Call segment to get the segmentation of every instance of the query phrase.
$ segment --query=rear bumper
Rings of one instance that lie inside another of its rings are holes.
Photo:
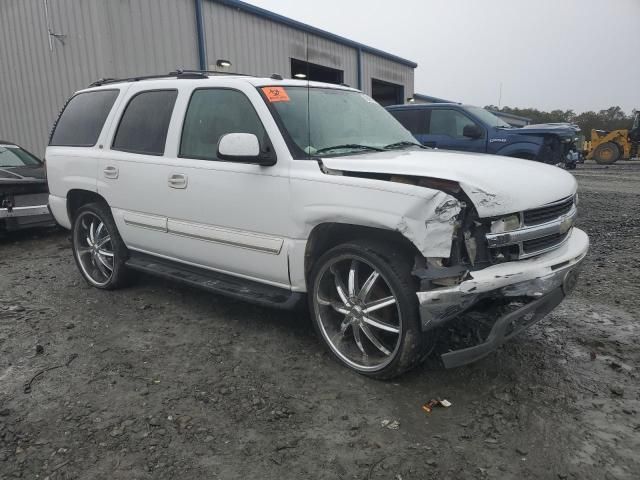
[[[71,222],[68,214],[67,205],[67,199],[64,197],[55,196],[50,194],[48,202],[50,210],[58,225],[62,227],[67,229],[71,229]]]
[[[33,216],[46,215],[50,215],[48,205],[37,205],[39,206],[34,206],[14,207],[10,210],[6,208],[0,208],[0,219],[8,218],[12,218]]]
[[[54,219],[49,210],[48,205],[37,205],[31,206],[14,207],[10,209],[4,208],[0,208],[0,226],[9,231],[21,230],[27,228],[53,226],[56,224]]]
[[[452,367],[475,361],[493,350],[519,332],[543,318],[575,287],[580,266],[586,255],[589,245],[589,239],[583,231],[574,228],[565,243],[554,251],[528,259],[497,265],[471,273],[471,278],[454,287],[443,288],[417,293],[423,330],[429,330],[443,325],[471,308],[480,300],[491,298],[498,300],[513,298],[528,299],[528,303],[521,308],[497,319],[489,335],[480,345],[449,353],[442,356],[445,366]]]

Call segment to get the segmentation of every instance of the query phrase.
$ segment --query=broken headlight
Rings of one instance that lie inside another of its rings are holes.
[[[501,233],[516,230],[521,227],[521,219],[519,214],[515,214],[503,217],[496,220],[491,223],[491,233]]]

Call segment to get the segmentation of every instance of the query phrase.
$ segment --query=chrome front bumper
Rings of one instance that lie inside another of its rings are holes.
[[[580,265],[586,255],[589,245],[588,236],[581,230],[574,228],[564,243],[553,251],[529,259],[505,263],[472,272],[470,278],[453,287],[447,287],[416,293],[419,299],[422,328],[426,331],[442,325],[458,316],[482,299],[489,298],[502,299],[512,297],[530,297],[533,302],[522,309],[521,316],[531,315],[531,305],[539,305],[544,308],[538,309],[538,313],[531,317],[539,317],[536,321],[542,318],[558,304],[575,286]],[[499,338],[492,341],[493,348],[503,342]],[[511,321],[518,312],[509,315]]]

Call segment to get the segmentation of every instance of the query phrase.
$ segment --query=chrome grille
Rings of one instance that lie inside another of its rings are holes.
[[[562,234],[561,233],[550,235],[535,239],[526,241],[522,243],[522,251],[526,254],[530,254],[546,250],[550,248],[560,244],[565,240],[569,233],[569,232]]]
[[[488,245],[496,254],[501,253],[512,259],[522,259],[538,255],[556,249],[568,239],[577,215],[577,210],[575,206],[575,197],[572,196],[542,207],[525,211],[520,213],[520,227],[510,231],[491,233],[486,235]]]
[[[524,225],[529,226],[542,224],[556,219],[557,218],[570,212],[574,204],[574,197],[572,196],[558,202],[542,207],[525,211],[523,213],[523,221]]]

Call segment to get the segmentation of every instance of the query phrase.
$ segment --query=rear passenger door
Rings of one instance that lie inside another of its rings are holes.
[[[99,160],[97,190],[109,203],[120,233],[129,248],[145,252],[151,252],[165,256],[171,253],[167,240],[167,221],[165,200],[167,180],[171,169],[164,160],[166,140],[178,93],[177,89],[165,88],[152,88],[148,85],[135,85],[130,88],[124,101],[125,107],[119,117],[114,121]]]
[[[397,109],[391,110],[392,115],[408,130],[409,130],[420,143],[425,144],[426,138],[425,136],[428,135],[428,111],[421,108],[410,107],[412,108]]]

